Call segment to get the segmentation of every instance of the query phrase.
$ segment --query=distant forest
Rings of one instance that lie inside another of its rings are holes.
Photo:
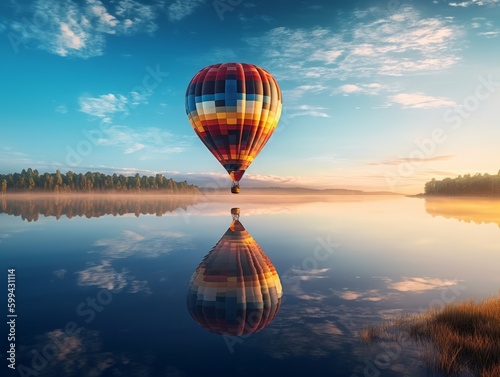
[[[157,192],[177,194],[190,194],[199,193],[198,186],[188,184],[186,181],[178,182],[159,174],[152,176],[138,175],[132,176],[116,175],[118,174],[108,175],[99,172],[75,173],[69,170],[65,175],[58,170],[54,173],[46,173],[41,174],[35,169],[28,168],[27,170],[23,169],[21,173],[16,173],[4,175],[0,174],[1,193],[4,194],[8,192],[45,192],[68,193],[85,193],[108,192],[126,193],[139,192]]]
[[[459,176],[456,178],[446,178],[442,180],[437,180],[433,179],[425,184],[425,195],[432,196],[432,195],[453,196],[500,196],[500,170],[497,175],[481,174]]]

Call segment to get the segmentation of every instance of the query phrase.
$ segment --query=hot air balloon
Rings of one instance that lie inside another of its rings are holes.
[[[245,229],[239,220],[239,209],[232,209],[233,222],[220,240],[204,258],[193,275],[190,282],[187,297],[187,306],[191,315],[197,323],[207,330],[214,333],[235,336],[247,335],[261,330],[273,320],[278,312],[283,294],[280,279],[274,266],[257,243]]]
[[[274,77],[265,70],[255,65],[243,63],[225,63],[211,65],[204,68],[195,75],[187,87],[185,105],[188,118],[195,132],[209,150],[228,172],[233,181],[231,189],[231,193],[239,193],[239,182],[246,170],[262,149],[272,134],[278,123],[282,109],[282,97],[280,89]]]

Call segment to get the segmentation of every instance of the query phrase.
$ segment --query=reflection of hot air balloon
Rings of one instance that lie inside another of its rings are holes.
[[[232,193],[239,193],[239,182],[245,171],[264,146],[276,127],[280,117],[282,108],[282,98],[280,89],[275,79],[266,71],[261,68],[251,64],[239,63],[226,63],[208,66],[197,73],[189,83],[186,93],[186,111],[190,122],[196,133],[210,151],[225,168],[233,180]]]
[[[239,220],[239,209],[232,209],[233,221],[230,227],[220,240],[204,258],[191,278],[187,299],[188,310],[194,319],[207,330],[214,333],[238,336],[249,334],[259,331],[269,324],[274,318],[279,310],[282,294],[282,287],[276,269],[257,243],[245,229]]]

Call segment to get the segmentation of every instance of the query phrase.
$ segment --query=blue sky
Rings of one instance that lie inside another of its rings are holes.
[[[184,91],[195,72],[210,64],[232,61],[252,63],[263,67],[276,77],[283,92],[283,114],[274,135],[248,170],[241,186],[299,186],[325,188],[346,188],[418,193],[427,180],[468,173],[496,173],[500,168],[499,148],[500,134],[500,0],[466,1],[319,1],[181,0],[152,2],[129,0],[102,1],[6,0],[0,6],[0,79],[2,90],[0,105],[0,173],[8,173],[31,167],[42,171],[97,171],[127,174],[161,174],[199,184],[230,183],[227,174],[194,134],[184,111]]]

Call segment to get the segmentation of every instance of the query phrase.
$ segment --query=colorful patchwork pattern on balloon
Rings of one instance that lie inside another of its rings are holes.
[[[267,142],[277,125],[282,111],[282,98],[280,89],[275,79],[265,70],[254,65],[242,63],[227,63],[208,66],[197,73],[188,86],[186,93],[186,111],[192,127],[205,145],[229,173],[235,181],[239,181],[246,170]]]
[[[234,220],[230,227],[220,240],[203,260],[191,278],[187,299],[188,310],[192,316],[202,327],[211,332],[228,335],[239,336],[259,331],[269,324],[275,317],[279,309],[283,293],[281,283],[277,272],[272,263],[257,243],[238,220]]]

